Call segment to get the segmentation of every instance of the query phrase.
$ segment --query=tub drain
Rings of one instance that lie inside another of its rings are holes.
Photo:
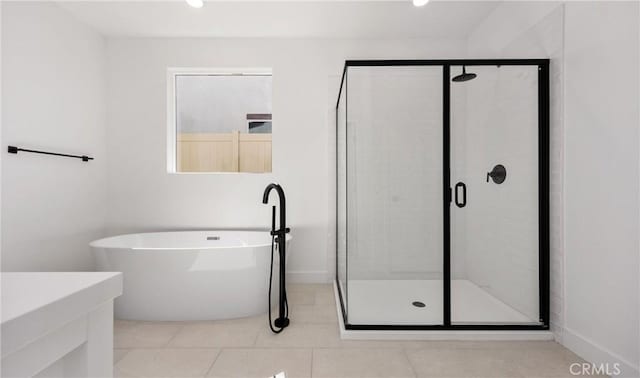
[[[418,301],[414,301],[413,303],[412,301],[412,305],[416,307],[422,308],[426,306],[423,302]]]

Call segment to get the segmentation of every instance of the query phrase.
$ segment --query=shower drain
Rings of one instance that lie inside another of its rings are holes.
[[[412,305],[416,307],[422,308],[426,306],[423,302],[418,301],[414,301],[413,303],[412,301]]]

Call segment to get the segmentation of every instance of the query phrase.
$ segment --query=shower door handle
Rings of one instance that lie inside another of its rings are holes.
[[[460,208],[462,208],[466,206],[466,185],[462,182],[458,182],[455,186],[455,204]],[[461,190],[462,194],[461,197],[462,201],[459,200],[459,192],[460,192],[459,188],[463,189]]]

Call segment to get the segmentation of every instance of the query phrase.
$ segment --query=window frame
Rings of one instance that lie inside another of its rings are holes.
[[[239,75],[270,76],[273,78],[272,68],[259,67],[167,67],[166,77],[167,89],[166,138],[166,169],[168,174],[253,174],[249,172],[180,172],[177,168],[177,111],[176,80],[177,76],[234,76]]]

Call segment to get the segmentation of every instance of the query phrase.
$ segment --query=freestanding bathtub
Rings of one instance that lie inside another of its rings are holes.
[[[213,231],[188,231],[130,234],[111,237],[89,243],[97,261],[98,271],[123,271],[124,286],[123,295],[115,301],[116,317],[122,319],[175,321],[186,320],[214,320],[249,316],[267,312],[267,301],[271,245],[271,237],[268,231]],[[277,303],[278,251],[274,255],[274,279],[272,299],[272,306]],[[291,236],[287,235],[287,255],[291,253],[290,244]]]

